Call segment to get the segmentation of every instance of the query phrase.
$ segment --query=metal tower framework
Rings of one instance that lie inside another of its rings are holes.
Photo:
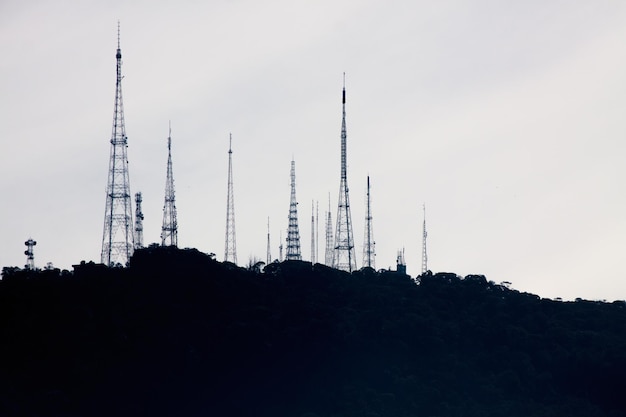
[[[224,261],[231,262],[237,264],[236,238],[235,227],[234,195],[233,192],[232,160],[232,133],[229,136],[228,166],[227,201],[226,220],[225,243],[225,252]]]
[[[346,101],[345,78],[345,72],[342,93],[342,115],[341,138],[341,177],[340,182],[338,206],[333,263],[333,267],[350,272],[356,270],[356,263],[354,247],[353,229],[352,225],[349,198],[349,189],[347,179],[347,145],[346,116],[345,105]]]
[[[312,204],[311,209],[312,207],[311,216],[311,260],[312,264],[316,264],[316,253],[315,242],[316,244],[315,235],[315,216],[314,205],[314,201],[312,201]]]
[[[177,209],[175,203],[175,196],[173,172],[172,166],[171,145],[171,126],[170,124],[167,142],[168,150],[167,170],[166,179],[162,229],[161,234],[162,246],[171,246],[178,247]]]
[[[266,265],[269,265],[271,262],[271,255],[270,236],[270,225],[269,218],[268,216],[267,229],[267,242],[266,261]]]
[[[287,235],[287,243],[286,260],[302,260],[301,253],[300,240],[297,211],[297,206],[295,182],[295,161],[291,160],[291,194],[290,198],[289,221]]]
[[[144,216],[142,212],[142,194],[143,193],[139,192],[135,194],[135,201],[136,205],[135,214],[135,249],[143,248],[143,224]]]
[[[116,88],[110,154],[106,200],[101,258],[101,262],[109,266],[120,265],[127,266],[134,249],[134,236],[132,228],[132,206],[128,168],[127,147],[127,137],[125,131],[124,115],[121,84],[122,78],[121,70],[122,58],[120,44],[120,28],[118,22],[118,45],[116,55],[117,66],[116,73]]]
[[[25,264],[25,269],[33,271],[35,270],[34,255],[34,246],[38,243],[31,238],[24,242],[27,247],[27,249],[24,253],[27,257],[26,266]]]
[[[427,266],[427,241],[426,218],[426,211],[425,204],[423,204],[423,223],[422,246],[422,274],[426,273],[428,269]]]
[[[365,239],[363,251],[363,267],[369,267],[375,269],[375,243],[373,233],[371,207],[370,181],[370,177],[367,176],[367,188],[366,215],[365,222],[366,220],[365,233]]]
[[[328,267],[333,265],[334,248],[334,243],[332,225],[332,216],[331,211],[330,194],[329,196],[329,204],[328,211],[326,214],[326,224],[325,237],[326,241],[325,258],[325,263]]]

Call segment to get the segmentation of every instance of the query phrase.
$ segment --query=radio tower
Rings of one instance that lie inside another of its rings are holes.
[[[144,217],[141,206],[142,200],[142,194],[143,193],[139,192],[135,194],[136,209],[135,214],[135,249],[143,248],[143,223]]]
[[[170,124],[167,145],[168,143],[168,152],[167,169],[165,191],[165,198],[163,212],[163,219],[161,236],[162,242],[162,246],[178,246],[177,233],[177,212],[175,204],[175,198],[171,151],[171,126]]]
[[[426,273],[427,271],[427,242],[426,219],[426,213],[425,204],[423,204],[423,231],[422,240],[423,238],[422,247],[422,274]]]
[[[375,269],[375,242],[373,236],[371,206],[370,183],[370,179],[368,175],[367,180],[367,200],[366,219],[365,238],[363,254],[363,267],[369,267]]]
[[[316,207],[315,228],[315,247],[316,261],[320,263],[319,254],[319,201],[316,201]]]
[[[224,260],[228,262],[237,263],[236,245],[235,224],[234,199],[233,190],[232,165],[232,134],[229,135],[229,149],[228,153],[229,157],[228,166],[228,179],[227,202],[226,224],[225,241],[225,255]]]
[[[287,245],[286,260],[301,260],[300,240],[298,223],[297,212],[296,190],[295,187],[295,161],[291,160],[291,193],[289,215],[289,222],[287,236]]]
[[[268,266],[271,262],[271,255],[270,236],[270,231],[269,218],[268,216],[267,229],[267,248],[266,259],[266,263]]]
[[[27,249],[24,253],[27,257],[27,263],[26,261],[25,269],[33,271],[35,270],[34,257],[34,246],[38,243],[31,238],[29,238],[25,243],[26,247],[27,245]]]
[[[279,234],[279,261],[282,262],[283,260],[283,251],[282,234],[282,229]]]
[[[332,218],[331,211],[330,194],[329,197],[329,204],[326,221],[326,241],[325,262],[326,266],[332,266],[333,262],[334,250],[334,246],[332,226]]]
[[[121,83],[122,79],[121,70],[120,28],[118,23],[118,45],[116,55],[117,64],[116,77],[116,87],[110,156],[105,212],[102,249],[101,256],[101,262],[109,266],[120,265],[127,266],[134,249],[134,235],[132,229],[132,206],[129,179],[127,152],[127,139],[125,130]]]
[[[315,228],[314,205],[314,201],[312,201],[311,223],[311,260],[312,264],[316,264],[316,259],[315,240]]]
[[[341,138],[341,176],[339,194],[337,220],[336,226],[334,255],[333,260],[333,267],[342,270],[350,272],[356,269],[356,261],[354,251],[354,247],[352,226],[349,199],[349,190],[347,182],[347,147],[346,116],[345,105],[346,101],[345,82],[345,72],[344,77],[342,96],[342,115]]]

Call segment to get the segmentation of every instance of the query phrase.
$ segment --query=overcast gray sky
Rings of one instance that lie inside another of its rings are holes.
[[[265,260],[267,219],[269,215],[273,257],[278,257],[279,232],[285,237],[288,223],[290,159],[295,157],[303,258],[310,259],[311,200],[319,201],[322,223],[330,192],[334,220],[339,187],[342,72],[346,72],[349,182],[357,257],[361,266],[364,233],[366,175],[370,174],[377,268],[395,267],[396,252],[404,247],[408,272],[417,276],[421,265],[422,202],[427,204],[429,270],[483,274],[491,281],[511,281],[514,288],[547,297],[626,300],[626,195],[625,191],[626,37],[626,1],[571,1],[329,1],[30,1],[3,0],[0,4],[0,191],[0,266],[25,265],[24,240],[34,237],[36,264],[70,268],[73,263],[100,259],[114,94],[117,20],[121,21],[123,88],[131,190],[144,192],[145,242],[159,242],[166,175],[168,120],[172,125],[172,151],[179,224],[179,245],[224,256],[228,136],[232,132],[237,249],[239,263],[245,265],[252,256]],[[321,224],[319,248],[323,258],[325,224]]]

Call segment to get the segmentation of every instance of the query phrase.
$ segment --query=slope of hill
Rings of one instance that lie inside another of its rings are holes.
[[[23,416],[346,416],[626,416],[626,303],[558,302],[498,286],[481,276],[458,277],[453,274],[423,275],[418,285],[405,274],[364,270],[351,274],[304,262],[286,262],[269,265],[262,274],[217,261],[197,251],[169,248],[153,248],[137,251],[128,269],[111,269],[91,264],[80,265],[73,274],[48,271],[34,273],[5,269],[0,291],[0,415]]]

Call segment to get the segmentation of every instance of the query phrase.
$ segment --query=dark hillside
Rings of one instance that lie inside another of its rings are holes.
[[[216,261],[199,251],[152,247],[135,253],[129,269],[112,269],[87,264],[70,273],[5,270],[0,286],[0,416],[307,416],[446,416],[585,416],[626,416],[626,305],[622,302],[555,302],[493,284],[481,276],[458,277],[453,274],[423,275],[418,286],[408,275],[368,270],[348,274],[317,264],[290,262],[269,265],[261,274]]]

